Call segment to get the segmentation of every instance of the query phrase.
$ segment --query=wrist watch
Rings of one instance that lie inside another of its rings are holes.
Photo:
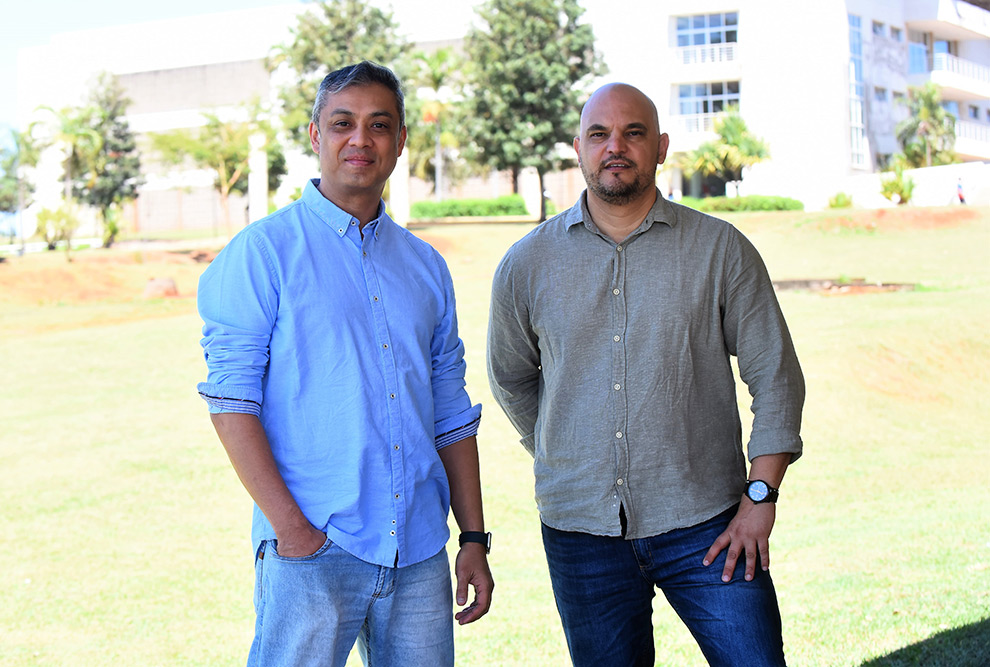
[[[459,546],[463,547],[465,543],[478,543],[484,545],[486,550],[486,554],[490,554],[492,536],[492,532],[466,531],[459,534]]]
[[[772,488],[764,480],[752,480],[747,482],[746,491],[746,495],[754,504],[767,503],[776,503],[779,493],[778,489]]]

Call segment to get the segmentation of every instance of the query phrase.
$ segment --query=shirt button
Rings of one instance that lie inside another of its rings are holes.
[[[620,431],[618,432],[616,432],[616,438],[622,439],[621,438],[623,437],[623,433]]]
[[[393,536],[395,536],[395,531],[390,531],[390,535]]]
[[[398,451],[400,448],[401,447],[397,444],[395,445],[394,446],[394,450]]]
[[[613,294],[615,295],[619,295],[620,293],[620,289],[616,288],[613,289]]]
[[[617,391],[621,389],[621,385],[618,383],[617,383],[613,385],[614,390],[618,390]]]
[[[384,344],[383,345],[383,349],[388,349],[388,344],[386,343]]]
[[[620,486],[623,485],[624,482],[622,478],[619,478],[616,483]]]
[[[612,338],[615,342],[619,342],[621,339],[622,338],[618,335],[616,335]]]
[[[390,396],[391,399],[394,399],[396,397],[395,393],[391,393]]]
[[[395,498],[398,499],[400,498],[400,494],[395,494]]]
[[[375,302],[379,301],[379,298],[376,296],[374,296],[373,299]]]
[[[620,245],[616,247],[617,252],[621,252],[623,249],[624,248]]]
[[[343,233],[344,231],[344,229],[343,228],[339,228],[338,231],[338,233]]]

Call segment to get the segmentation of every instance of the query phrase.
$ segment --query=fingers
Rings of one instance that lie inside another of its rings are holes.
[[[455,614],[455,618],[461,626],[476,621],[487,613],[490,607],[494,582],[485,557],[483,551],[462,548],[458,555],[455,567],[457,582],[455,595],[458,606],[463,605],[467,602],[469,585],[473,589],[475,596],[471,604]]]

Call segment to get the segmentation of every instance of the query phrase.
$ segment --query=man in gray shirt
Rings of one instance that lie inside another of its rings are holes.
[[[489,334],[489,375],[493,393],[534,457],[536,495],[554,593],[574,665],[653,665],[652,602],[658,586],[694,636],[711,665],[784,665],[779,609],[769,571],[769,541],[779,487],[787,466],[801,455],[800,421],[804,397],[804,379],[765,266],[752,244],[730,224],[663,199],[655,185],[656,167],[664,161],[670,138],[660,132],[656,107],[639,89],[613,83],[596,91],[585,105],[574,145],[588,188],[574,207],[537,227],[508,251],[494,277]],[[748,476],[730,356],[737,356],[740,375],[753,396],[754,421],[747,451],[750,462]]]

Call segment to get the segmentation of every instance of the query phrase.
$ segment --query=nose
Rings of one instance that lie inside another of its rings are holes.
[[[617,155],[623,155],[626,143],[622,133],[612,132],[610,135],[606,145],[607,150],[612,154]]]
[[[364,147],[370,145],[370,133],[369,129],[361,125],[357,125],[351,133],[349,139],[349,143],[355,146]]]

